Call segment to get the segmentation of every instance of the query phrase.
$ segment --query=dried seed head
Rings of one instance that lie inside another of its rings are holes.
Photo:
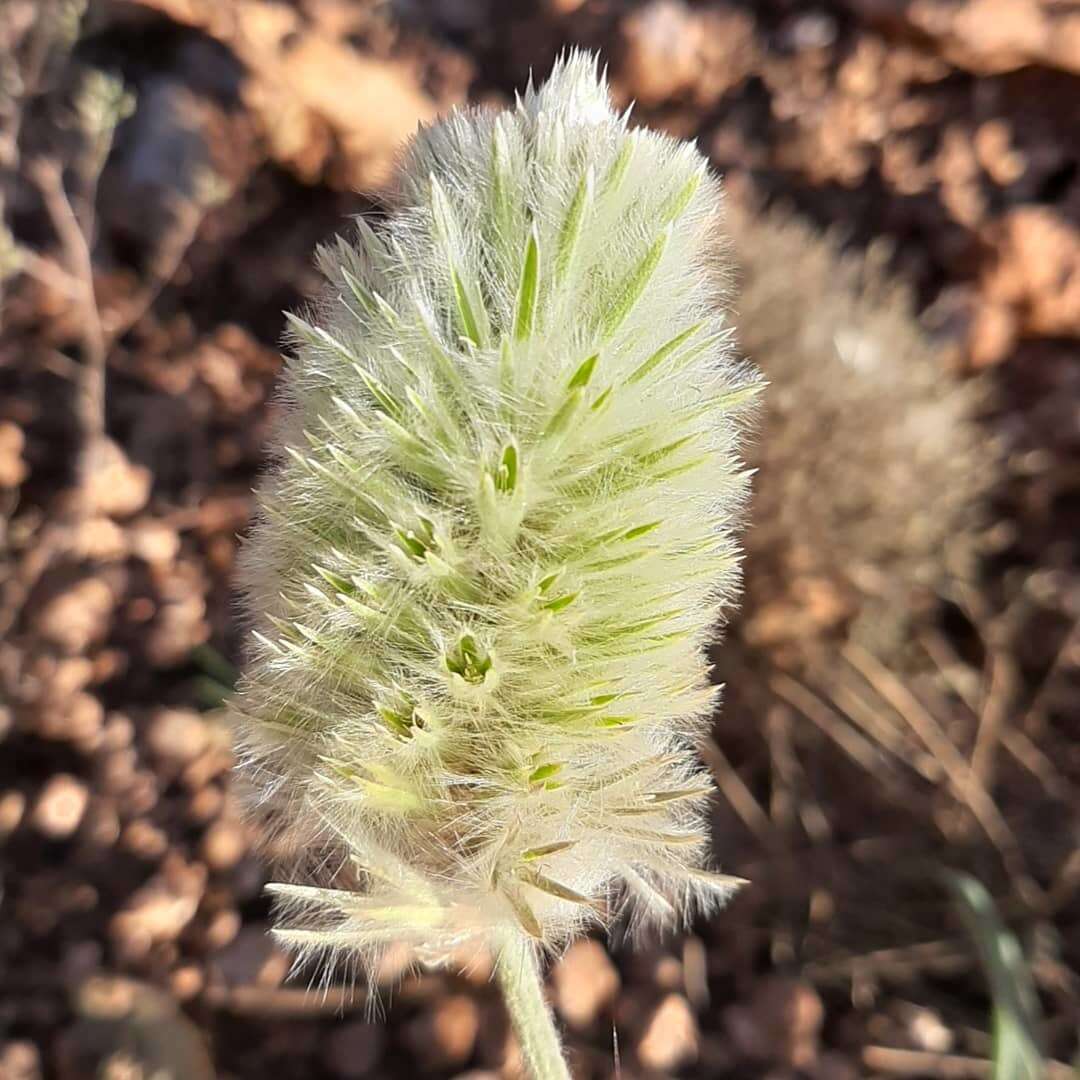
[[[786,213],[755,213],[733,205],[728,225],[740,270],[737,328],[740,347],[761,369],[769,384],[760,437],[750,460],[758,468],[753,527],[748,530],[745,591],[739,635],[756,646],[780,650],[816,668],[822,663],[814,646],[836,635],[850,635],[891,662],[900,662],[916,592],[945,590],[949,580],[969,577],[975,569],[985,498],[999,471],[996,449],[975,421],[983,389],[952,376],[916,321],[908,288],[887,274],[881,252],[841,254],[836,241]]]
[[[627,896],[640,916],[664,921],[725,897],[732,882],[704,869],[708,833],[701,814],[712,786],[692,747],[715,702],[703,654],[737,582],[734,537],[748,486],[737,456],[744,418],[759,385],[750,368],[733,363],[713,272],[719,189],[695,148],[647,131],[633,131],[613,112],[594,60],[576,53],[557,64],[549,81],[504,114],[458,113],[419,134],[404,158],[398,201],[386,223],[319,251],[328,288],[311,321],[293,317],[280,461],[261,489],[262,514],[245,549],[245,582],[255,629],[248,670],[234,705],[242,765],[273,821],[320,865],[320,885],[277,885],[286,942],[310,953],[339,953],[370,964],[388,942],[408,941],[433,963],[467,943],[518,933],[549,947],[614,914]]]

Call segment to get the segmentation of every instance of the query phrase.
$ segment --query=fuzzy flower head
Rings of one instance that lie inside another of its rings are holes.
[[[736,204],[729,208],[727,227],[739,265],[738,339],[771,384],[752,461],[759,472],[753,526],[748,531],[744,600],[737,633],[744,641],[798,667],[820,667],[822,642],[849,637],[894,665],[903,664],[919,592],[946,593],[953,581],[969,580],[977,563],[984,503],[999,470],[997,451],[975,419],[985,393],[978,383],[956,380],[920,327],[907,285],[887,274],[886,251],[842,252],[836,237],[820,233],[787,212],[758,213]]]
[[[240,760],[267,819],[309,858],[301,884],[276,885],[284,941],[308,954],[332,953],[369,965],[390,942],[405,941],[435,964],[470,944],[494,947],[511,934],[551,948],[629,904],[638,918],[664,922],[724,898],[731,881],[706,870],[708,778],[693,746],[715,703],[703,654],[738,580],[734,536],[748,484],[736,453],[756,377],[731,359],[728,330],[717,308],[716,242],[719,187],[694,147],[628,125],[612,111],[594,60],[574,53],[504,114],[458,113],[419,134],[404,157],[397,200],[386,220],[318,253],[328,287],[309,322],[294,317],[279,461],[260,492],[261,516],[246,547],[244,581],[255,629],[247,672],[234,705]]]

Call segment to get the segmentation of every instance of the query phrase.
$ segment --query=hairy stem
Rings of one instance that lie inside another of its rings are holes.
[[[541,974],[533,948],[520,934],[506,936],[497,964],[498,976],[513,1026],[521,1046],[523,1060],[533,1080],[570,1080],[570,1074],[564,1056],[552,1012],[544,997]]]

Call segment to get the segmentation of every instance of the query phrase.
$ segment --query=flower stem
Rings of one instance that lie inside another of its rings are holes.
[[[515,1032],[520,1043],[523,1060],[532,1080],[571,1080],[552,1012],[544,997],[542,978],[534,949],[520,934],[507,935],[497,962],[498,977]]]

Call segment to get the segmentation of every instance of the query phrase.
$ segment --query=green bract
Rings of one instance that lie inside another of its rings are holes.
[[[309,860],[295,872],[302,884],[277,885],[286,942],[308,952],[333,951],[370,963],[389,942],[406,941],[435,963],[469,943],[497,946],[509,934],[554,947],[588,924],[610,919],[628,899],[639,916],[667,921],[726,895],[732,882],[703,868],[708,835],[702,813],[712,786],[693,749],[715,701],[703,653],[737,582],[736,527],[748,483],[737,456],[743,416],[759,385],[751,370],[732,361],[727,327],[717,308],[718,185],[694,147],[626,124],[611,108],[593,59],[573,54],[505,114],[459,113],[419,134],[404,158],[397,201],[386,220],[318,253],[328,285],[315,313],[290,320],[295,355],[288,365],[278,464],[260,490],[261,516],[246,547],[245,580],[255,639],[235,707],[241,762],[272,824]]]

